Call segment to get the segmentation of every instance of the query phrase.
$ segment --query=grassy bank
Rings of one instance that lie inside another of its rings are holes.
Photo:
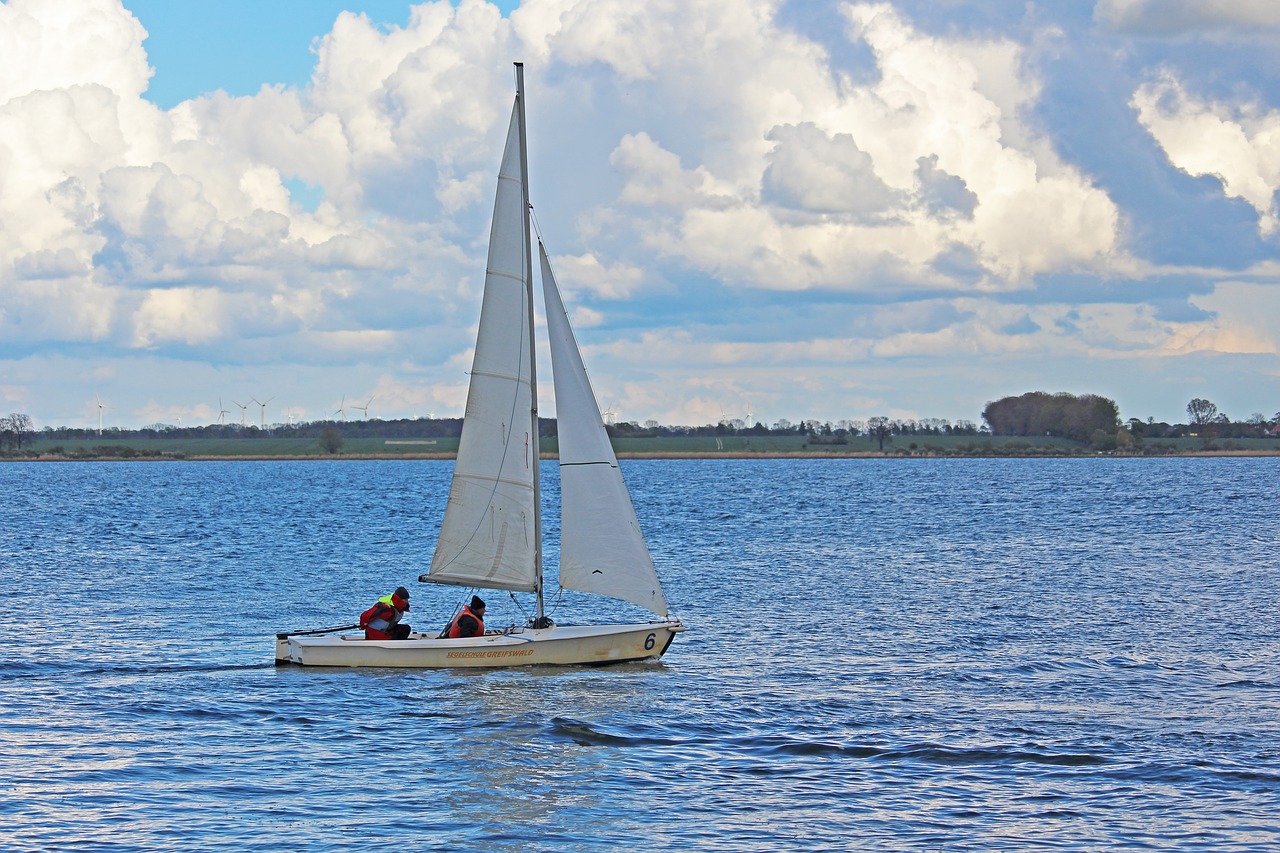
[[[864,437],[850,439],[847,443],[827,443],[800,436],[687,436],[683,437],[614,438],[613,445],[619,457],[841,457],[1027,457],[1096,456],[1100,454],[1082,443],[1048,437],[928,436],[897,436],[880,451],[876,443]],[[448,458],[457,453],[457,438],[428,440],[346,439],[339,453],[327,454],[315,439],[257,437],[253,438],[203,439],[166,438],[49,440],[34,439],[25,445],[22,452],[3,458],[80,459],[199,459]],[[1237,439],[1208,444],[1196,438],[1162,440],[1101,455],[1178,455],[1225,454],[1280,455],[1280,439]],[[555,438],[542,439],[543,455],[553,457],[559,452]]]

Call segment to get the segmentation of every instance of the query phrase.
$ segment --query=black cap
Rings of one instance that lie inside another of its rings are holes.
[[[485,602],[477,596],[473,596],[470,605],[470,609],[474,611],[476,610],[485,608]]]

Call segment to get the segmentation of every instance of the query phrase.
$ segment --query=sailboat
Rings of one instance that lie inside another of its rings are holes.
[[[660,657],[685,626],[671,614],[609,439],[541,239],[538,248],[557,411],[561,497],[560,588],[621,599],[655,614],[655,621],[622,624],[558,625],[546,614],[543,585],[542,524],[530,215],[522,63],[516,63],[516,95],[498,180],[481,313],[461,437],[444,518],[429,571],[418,579],[422,582],[535,595],[534,616],[526,623],[472,638],[442,639],[435,634],[412,633],[405,640],[370,640],[361,635],[322,636],[333,629],[277,634],[276,662],[324,666],[419,667],[496,667],[547,664],[603,664]]]

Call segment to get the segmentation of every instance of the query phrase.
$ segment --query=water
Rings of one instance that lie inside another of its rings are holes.
[[[1280,849],[1279,459],[1113,460],[677,460],[622,463],[674,609],[691,627],[660,662],[596,668],[469,671],[316,670],[272,665],[274,631],[345,623],[399,583],[411,587],[414,625],[441,625],[463,592],[413,583],[430,556],[451,469],[446,461],[0,464],[0,572],[5,630],[0,642],[0,847],[9,850],[614,850],[1255,850]],[[566,594],[555,615],[563,622],[627,613]],[[488,593],[490,624],[522,618],[505,595]],[[554,496],[554,466],[543,474]]]

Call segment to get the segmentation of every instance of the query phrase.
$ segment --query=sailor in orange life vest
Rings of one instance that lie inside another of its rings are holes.
[[[402,640],[407,638],[410,632],[410,625],[398,623],[403,614],[410,610],[408,591],[403,587],[398,587],[391,595],[382,597],[371,607],[360,615],[359,625],[365,630],[366,639],[389,640]]]
[[[485,609],[485,602],[477,596],[473,596],[469,606],[464,606],[459,613],[451,622],[441,634],[441,638],[461,638],[483,636],[485,631],[483,620]]]

